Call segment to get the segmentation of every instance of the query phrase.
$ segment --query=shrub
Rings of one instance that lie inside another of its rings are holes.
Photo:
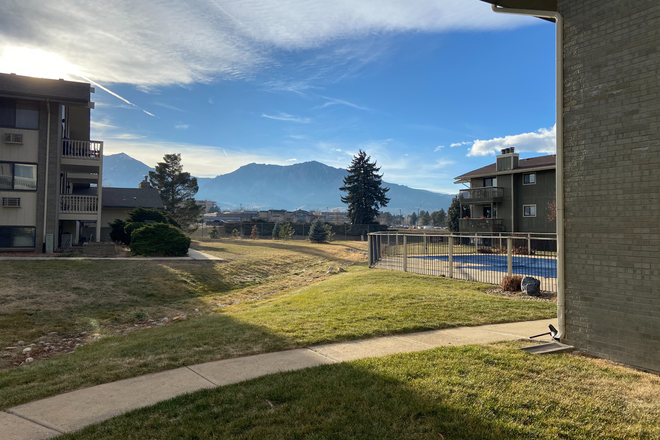
[[[111,228],[110,237],[113,242],[121,243],[128,246],[130,243],[130,234],[125,231],[126,222],[120,219],[116,219],[108,224]]]
[[[286,241],[292,238],[295,232],[293,228],[290,223],[291,222],[286,222],[282,227],[279,233],[279,237],[284,240]]]
[[[170,224],[180,229],[182,228],[180,226],[169,213],[161,210],[154,209],[136,208],[127,213],[126,223],[136,222],[148,224],[149,223],[163,223]]]
[[[214,226],[212,230],[210,231],[209,236],[210,238],[214,239],[218,239],[220,236],[220,234],[217,228]]]
[[[187,254],[191,241],[180,229],[168,224],[162,223],[153,223],[145,225],[140,228],[134,230],[131,235],[131,251],[136,254],[147,256],[183,256]]]
[[[276,222],[273,229],[272,234],[273,239],[277,240],[280,236],[281,226],[279,223],[280,222]]]
[[[250,236],[251,239],[257,239],[259,235],[258,229],[256,223],[252,228]]]
[[[234,238],[239,238],[240,234],[240,233],[237,229],[233,229],[231,232],[231,236]]]
[[[507,275],[502,278],[501,286],[504,291],[513,292],[520,292],[522,289],[521,284],[523,277],[518,275],[509,276]]]

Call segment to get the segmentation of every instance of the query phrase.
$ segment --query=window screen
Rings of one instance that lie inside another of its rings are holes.
[[[19,101],[16,105],[16,117],[15,124],[16,128],[33,129],[39,129],[39,110],[38,103],[32,102],[23,102]]]

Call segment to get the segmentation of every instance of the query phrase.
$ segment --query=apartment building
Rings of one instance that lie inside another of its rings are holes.
[[[462,213],[466,207],[471,214],[459,220],[459,232],[465,233],[553,233],[557,230],[554,218],[556,173],[556,156],[552,155],[521,159],[513,147],[504,149],[496,158],[496,163],[471,171],[455,178],[455,183],[469,185],[468,189],[459,190],[459,199]]]
[[[89,84],[60,80],[40,79],[9,74],[0,74],[0,200],[0,250],[50,252],[84,239],[99,241],[101,223],[103,142],[90,140],[90,110],[94,107],[89,95],[95,91]],[[87,238],[79,233],[84,227],[93,231]],[[90,188],[94,188],[94,194],[90,196]]]
[[[484,0],[497,6],[496,12],[529,15],[552,21],[556,24],[557,49],[557,230],[559,243],[558,282],[558,323],[561,339],[586,353],[660,373],[660,129],[660,37],[660,3],[656,0]]]

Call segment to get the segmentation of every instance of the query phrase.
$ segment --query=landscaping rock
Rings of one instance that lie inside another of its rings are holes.
[[[527,295],[534,296],[540,296],[541,293],[540,288],[540,280],[536,279],[532,277],[524,277],[520,285]]]
[[[24,362],[26,363],[24,364],[29,364],[33,362],[35,360],[31,357],[27,357],[29,358],[26,358]]]
[[[32,350],[32,348],[28,347],[24,349],[23,350],[23,354],[26,354],[31,352]]]

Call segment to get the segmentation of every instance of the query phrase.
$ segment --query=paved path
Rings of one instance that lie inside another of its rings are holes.
[[[221,258],[192,249],[188,249],[188,256],[182,257],[83,257],[61,257],[57,256],[35,257],[0,257],[0,261],[12,260],[15,261],[41,261],[56,260],[60,261],[81,260],[103,260],[140,261],[218,261],[222,260]]]
[[[4,440],[36,440],[52,438],[64,433],[72,432],[135,409],[153,405],[164,400],[203,389],[232,384],[270,374],[359,359],[426,350],[437,347],[487,343],[506,340],[516,340],[545,332],[550,324],[556,325],[556,319],[447,329],[332,344],[205,363],[113,382],[79,390],[14,407],[0,413],[0,431]]]

